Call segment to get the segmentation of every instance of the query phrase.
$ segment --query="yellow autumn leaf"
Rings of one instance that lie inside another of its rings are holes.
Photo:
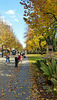
[[[42,100],[45,100],[43,97]]]
[[[50,99],[45,99],[48,100]]]
[[[31,99],[29,97],[25,99]]]
[[[11,92],[11,89],[9,89],[9,92]]]
[[[30,90],[29,93],[31,93]]]
[[[4,100],[5,99],[0,99],[0,100]]]
[[[55,92],[57,89],[57,88],[54,88]]]
[[[25,94],[25,92],[22,93]]]
[[[24,86],[19,87],[22,89],[23,87]]]
[[[15,85],[18,84],[16,81]]]
[[[2,97],[3,96],[6,94],[2,93]]]
[[[16,91],[12,91],[15,93],[16,95]]]
[[[9,75],[9,77],[13,76],[14,75]]]
[[[19,92],[18,95],[20,95]]]
[[[1,89],[1,92],[3,92],[3,89]]]
[[[19,97],[17,94],[15,97]]]

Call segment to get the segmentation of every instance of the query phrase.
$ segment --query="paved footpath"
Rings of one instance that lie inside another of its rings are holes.
[[[20,63],[18,68],[15,68],[15,61],[14,57],[11,57],[11,62],[7,64],[5,64],[5,58],[1,58],[0,56],[0,100],[29,100],[27,99],[32,100],[37,100],[32,98],[32,97],[29,96],[33,93],[32,92],[31,90],[33,81],[31,79],[32,76],[30,70],[28,58],[24,58],[21,65]]]

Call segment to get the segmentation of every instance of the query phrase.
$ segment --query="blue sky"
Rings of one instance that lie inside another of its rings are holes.
[[[23,46],[24,48],[26,46],[24,42],[25,41],[24,34],[26,32],[26,28],[27,26],[23,19],[24,10],[23,6],[19,3],[21,0],[0,0],[0,16],[4,21],[7,20],[7,23],[11,25],[12,25],[13,29],[13,31],[16,36],[19,40],[20,42]]]

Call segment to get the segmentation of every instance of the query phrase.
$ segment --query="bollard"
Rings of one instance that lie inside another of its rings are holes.
[[[18,59],[19,58],[15,57],[15,67],[18,67]]]

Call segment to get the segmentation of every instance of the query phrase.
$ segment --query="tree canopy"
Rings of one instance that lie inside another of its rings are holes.
[[[12,49],[10,48],[15,48],[16,50],[20,50],[21,49],[22,51],[23,48],[21,44],[14,34],[12,30],[10,29],[13,28],[2,21],[0,19],[0,44],[5,46],[7,48]]]
[[[52,39],[52,42],[55,37],[55,33],[56,34],[55,28],[57,28],[57,0],[21,0],[20,4],[24,6],[24,18],[23,16],[24,20],[28,26],[28,27],[34,31],[35,37],[37,33],[39,38],[40,35],[41,39],[43,37],[45,40],[47,45],[48,43],[49,45],[49,39]],[[31,32],[30,36],[31,38],[31,34],[34,34]],[[37,42],[37,38],[35,38],[36,40]],[[32,42],[33,41],[29,42],[32,43]],[[40,40],[42,41],[42,39]]]

